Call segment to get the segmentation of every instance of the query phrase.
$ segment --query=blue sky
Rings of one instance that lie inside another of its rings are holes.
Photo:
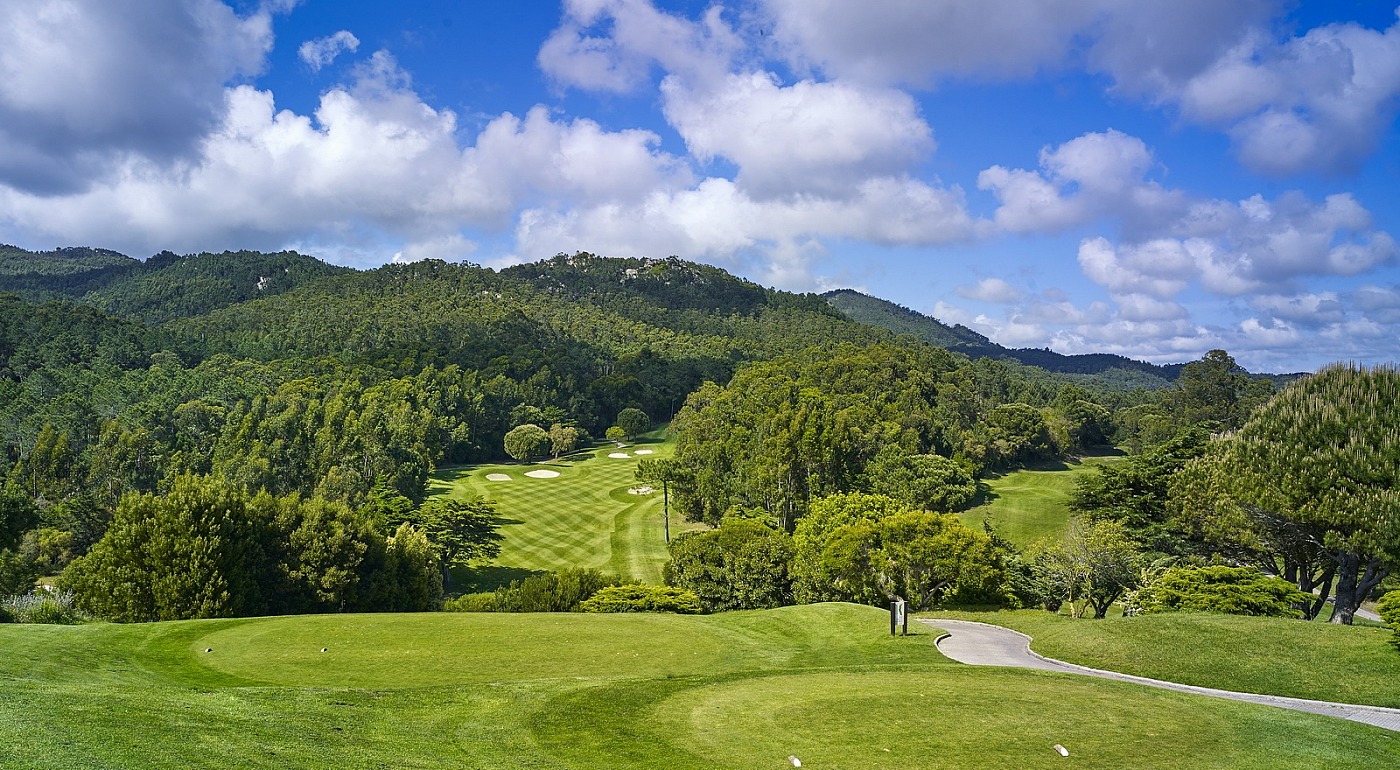
[[[92,244],[131,254],[289,248],[356,268],[429,257],[499,266],[582,250],[617,256],[676,256],[713,263],[763,284],[800,291],[853,287],[979,331],[1008,346],[1122,354],[1156,362],[1186,361],[1222,347],[1253,371],[1305,371],[1339,359],[1374,364],[1400,361],[1400,127],[1400,25],[1395,1],[1171,0],[733,0],[727,3],[584,0],[545,3],[331,0],[149,0],[124,8],[104,0],[16,0],[0,6],[0,240],[33,249]]]

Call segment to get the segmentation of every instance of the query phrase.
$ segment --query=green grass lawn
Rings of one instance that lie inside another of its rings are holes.
[[[1389,642],[1393,635],[1389,629],[1375,626],[1340,626],[1319,622],[1200,613],[1170,613],[1132,617],[1112,617],[1100,620],[1074,619],[1037,610],[945,614],[949,616],[1010,627],[1033,637],[1032,649],[1041,654],[1081,665],[1171,681],[1230,690],[1400,708],[1400,652]]]
[[[674,443],[662,429],[623,449],[609,443],[553,461],[460,467],[440,470],[430,482],[429,493],[457,496],[480,496],[497,502],[502,521],[502,552],[491,567],[465,577],[481,589],[488,589],[535,572],[570,567],[592,567],[650,583],[661,583],[661,569],[668,558],[664,534],[663,503],[660,488],[645,496],[628,492],[643,486],[633,477],[637,462],[641,457],[664,458],[674,453]],[[534,471],[550,471],[560,474],[553,478],[532,478],[524,474]],[[687,527],[672,513],[671,530],[673,536]]]
[[[352,615],[64,627],[0,625],[0,766],[8,768],[579,768],[783,768],[794,755],[808,768],[1063,768],[1053,744],[1068,746],[1074,766],[1092,768],[1248,768],[1393,767],[1400,763],[1400,735],[1342,720],[1045,672],[962,667],[937,654],[931,629],[905,639],[887,636],[887,613],[875,608],[832,604],[703,616],[493,615],[489,614]]]
[[[1074,479],[1094,466],[1120,461],[1120,455],[1089,456],[1076,463],[1012,471],[986,480],[990,500],[959,515],[964,523],[980,531],[983,521],[988,520],[1016,546],[1022,548],[1039,539],[1060,537],[1066,531],[1071,514],[1067,504],[1074,487]]]

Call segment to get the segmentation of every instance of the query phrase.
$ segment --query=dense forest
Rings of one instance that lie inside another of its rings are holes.
[[[123,620],[308,611],[430,608],[441,597],[448,570],[494,554],[490,506],[424,503],[427,479],[440,465],[503,458],[520,425],[583,443],[642,413],[672,425],[680,440],[675,458],[644,469],[674,491],[677,510],[714,528],[716,540],[679,540],[671,576],[683,586],[711,556],[733,568],[727,549],[761,543],[772,584],[762,602],[833,597],[867,601],[896,592],[917,592],[929,605],[954,598],[1034,603],[1046,599],[1027,586],[1052,566],[1053,554],[1018,554],[992,533],[970,532],[940,515],[972,505],[984,474],[1117,444],[1135,456],[1082,491],[1079,507],[1152,551],[1202,559],[1224,551],[1169,505],[1169,475],[1204,451],[1209,436],[1237,430],[1273,394],[1273,382],[1246,375],[1223,350],[1174,370],[1127,364],[1053,372],[996,355],[945,349],[904,327],[856,321],[823,297],[775,291],[681,259],[617,259],[580,253],[501,270],[431,261],[354,272],[294,253],[159,254],[143,262],[94,248],[35,253],[0,246],[0,594],[22,593],[40,575],[55,575],[90,613]],[[956,545],[960,578],[935,581],[926,570],[876,580],[871,554],[893,553],[901,536]],[[1136,477],[1154,475],[1144,491],[1124,491]],[[707,609],[749,605],[704,597]]]

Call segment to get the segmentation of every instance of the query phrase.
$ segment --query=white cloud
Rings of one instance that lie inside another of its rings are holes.
[[[1266,322],[1256,318],[1249,318],[1240,323],[1241,341],[1251,348],[1271,349],[1295,345],[1300,341],[1301,336],[1292,326],[1277,318],[1270,319]]]
[[[577,248],[618,255],[678,254],[735,265],[757,256],[777,258],[788,266],[779,271],[792,273],[794,256],[810,252],[812,239],[830,237],[855,239],[890,245],[941,245],[977,237],[983,230],[982,224],[968,216],[959,193],[929,187],[913,180],[896,178],[874,179],[860,184],[851,196],[842,199],[808,196],[756,200],[731,180],[710,177],[693,188],[656,192],[633,204],[617,203],[561,209],[533,208],[522,213],[516,232],[518,259],[534,259]],[[781,282],[783,287],[804,288]]]
[[[669,77],[661,84],[666,118],[682,134],[690,151],[703,161],[720,155],[739,166],[737,181],[747,190],[761,197],[797,193],[840,194],[861,180],[900,173],[934,149],[931,128],[919,117],[916,102],[903,92],[886,89],[862,89],[843,84],[803,81],[784,87],[770,73],[732,74],[716,85],[690,86],[683,78]]]
[[[1326,292],[1286,295],[1268,294],[1251,297],[1248,302],[1249,306],[1255,310],[1275,318],[1305,327],[1314,327],[1342,322],[1345,316],[1345,308],[1338,293],[1327,291]]]
[[[949,78],[1024,78],[1045,70],[1081,69],[1110,76],[1113,91],[1179,110],[1185,119],[1226,131],[1243,163],[1256,171],[1278,174],[1352,169],[1372,151],[1395,116],[1400,95],[1400,23],[1380,31],[1351,23],[1320,26],[1295,37],[1279,38],[1280,18],[1290,4],[1284,0],[1137,0],[1024,0],[1000,4],[993,13],[979,0],[951,0],[935,3],[883,0],[854,4],[837,0],[767,0],[763,3],[786,59],[799,69],[872,84],[930,85]]]
[[[460,148],[455,114],[428,106],[411,89],[408,76],[382,51],[356,69],[356,82],[325,92],[313,118],[275,109],[271,94],[244,85],[227,90],[223,123],[203,141],[197,157],[175,171],[139,158],[128,158],[117,171],[88,190],[59,197],[41,197],[11,188],[0,188],[0,219],[41,239],[102,243],[137,254],[165,248],[181,251],[245,247],[274,248],[289,242],[402,242],[402,253],[412,258],[455,252],[462,227],[507,230],[521,205],[595,206],[608,201],[633,202],[659,189],[689,184],[689,169],[655,148],[659,138],[647,131],[607,132],[591,121],[554,122],[541,107],[521,119],[507,113],[491,121],[468,148]]]
[[[1383,31],[1371,30],[1355,24],[1334,24],[1310,30],[1302,36],[1279,43],[1261,35],[1252,35],[1203,71],[1169,88],[1170,97],[1179,103],[1185,115],[1200,122],[1224,126],[1236,144],[1241,160],[1254,170],[1281,175],[1317,169],[1334,171],[1352,168],[1373,150],[1383,131],[1393,122],[1400,99],[1400,26],[1400,21]]]
[[[978,188],[990,191],[1000,202],[994,219],[1002,229],[1011,232],[1053,232],[1108,216],[1119,218],[1130,228],[1150,229],[1162,220],[1180,216],[1186,203],[1182,192],[1169,190],[1145,177],[1153,166],[1152,154],[1142,140],[1112,129],[1102,133],[1087,133],[1055,148],[1042,148],[1039,158],[1040,172],[994,166],[978,175]]]
[[[32,0],[0,4],[0,184],[42,194],[72,192],[124,163],[131,154],[163,164],[190,157],[207,134],[222,122],[225,84],[232,78],[259,73],[272,43],[271,19],[265,9],[243,18],[217,0],[156,0],[125,4],[99,0]]]
[[[540,68],[558,84],[588,90],[621,93],[632,91],[647,83],[655,65],[698,82],[718,80],[728,73],[730,60],[741,48],[740,40],[721,17],[722,8],[713,5],[698,22],[662,12],[646,0],[565,0],[563,21],[542,46],[537,57]]]
[[[340,30],[332,35],[303,42],[298,49],[298,56],[314,71],[318,71],[332,62],[342,53],[357,51],[360,43],[359,39],[347,30]]]
[[[1185,307],[1176,302],[1163,300],[1143,294],[1127,294],[1114,298],[1118,306],[1120,317],[1125,320],[1137,322],[1150,321],[1173,321],[1187,318],[1189,314]]]
[[[1024,292],[1000,278],[986,278],[971,286],[963,286],[956,289],[956,293],[963,298],[992,303],[1012,303],[1018,301],[1024,296]]]
[[[1332,194],[1317,203],[1294,191],[1270,200],[1258,195],[1239,201],[1190,199],[1183,191],[1163,187],[1146,176],[1153,163],[1151,153],[1142,141],[1113,130],[1087,134],[1040,153],[1040,171],[992,167],[979,174],[979,187],[992,193],[1000,202],[993,219],[1002,231],[1050,233],[1102,219],[1117,221],[1125,235],[1117,245],[1105,236],[1084,239],[1077,257],[1086,277],[1117,294],[1144,294],[1162,298],[1173,296],[1195,281],[1215,294],[1234,296],[1257,291],[1290,291],[1293,283],[1304,276],[1354,276],[1397,261],[1400,247],[1389,233],[1373,229],[1371,213],[1349,194]]]

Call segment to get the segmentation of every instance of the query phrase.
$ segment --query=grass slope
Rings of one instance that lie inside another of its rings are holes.
[[[1034,637],[1032,648],[1043,655],[1083,665],[1176,682],[1231,690],[1400,708],[1400,653],[1389,643],[1393,635],[1388,628],[1332,625],[1327,623],[1200,613],[1176,613],[1095,620],[1077,620],[1036,610],[946,614],[1013,628]]]
[[[653,458],[669,457],[675,445],[661,430],[622,450],[610,444],[551,462],[539,463],[474,466],[441,470],[430,483],[430,494],[482,497],[496,502],[502,519],[502,552],[490,568],[477,571],[477,587],[488,588],[532,572],[572,567],[593,567],[650,583],[661,583],[661,569],[668,558],[664,536],[663,503],[660,489],[649,495],[630,494],[627,490],[641,486],[634,475],[640,449]],[[561,474],[556,478],[529,478],[525,472],[547,470]],[[679,515],[672,514],[672,535],[682,530]],[[509,481],[488,480],[495,475],[509,476]],[[615,453],[627,454],[626,458],[608,457]]]
[[[1071,514],[1068,505],[1075,478],[1097,465],[1120,461],[1120,456],[1106,455],[1086,458],[1076,464],[1011,471],[987,480],[988,502],[958,514],[965,524],[980,530],[983,520],[989,521],[1015,545],[1022,548],[1039,539],[1061,537],[1067,529]]]
[[[1052,744],[1069,746],[1075,766],[1090,768],[1249,768],[1384,767],[1400,763],[1400,735],[1329,718],[1045,672],[966,668],[938,655],[929,632],[901,639],[886,635],[885,613],[875,608],[830,604],[700,617],[454,614],[328,616],[68,627],[0,626],[0,764],[7,768],[512,768],[780,768],[796,755],[806,768],[1064,767]]]

